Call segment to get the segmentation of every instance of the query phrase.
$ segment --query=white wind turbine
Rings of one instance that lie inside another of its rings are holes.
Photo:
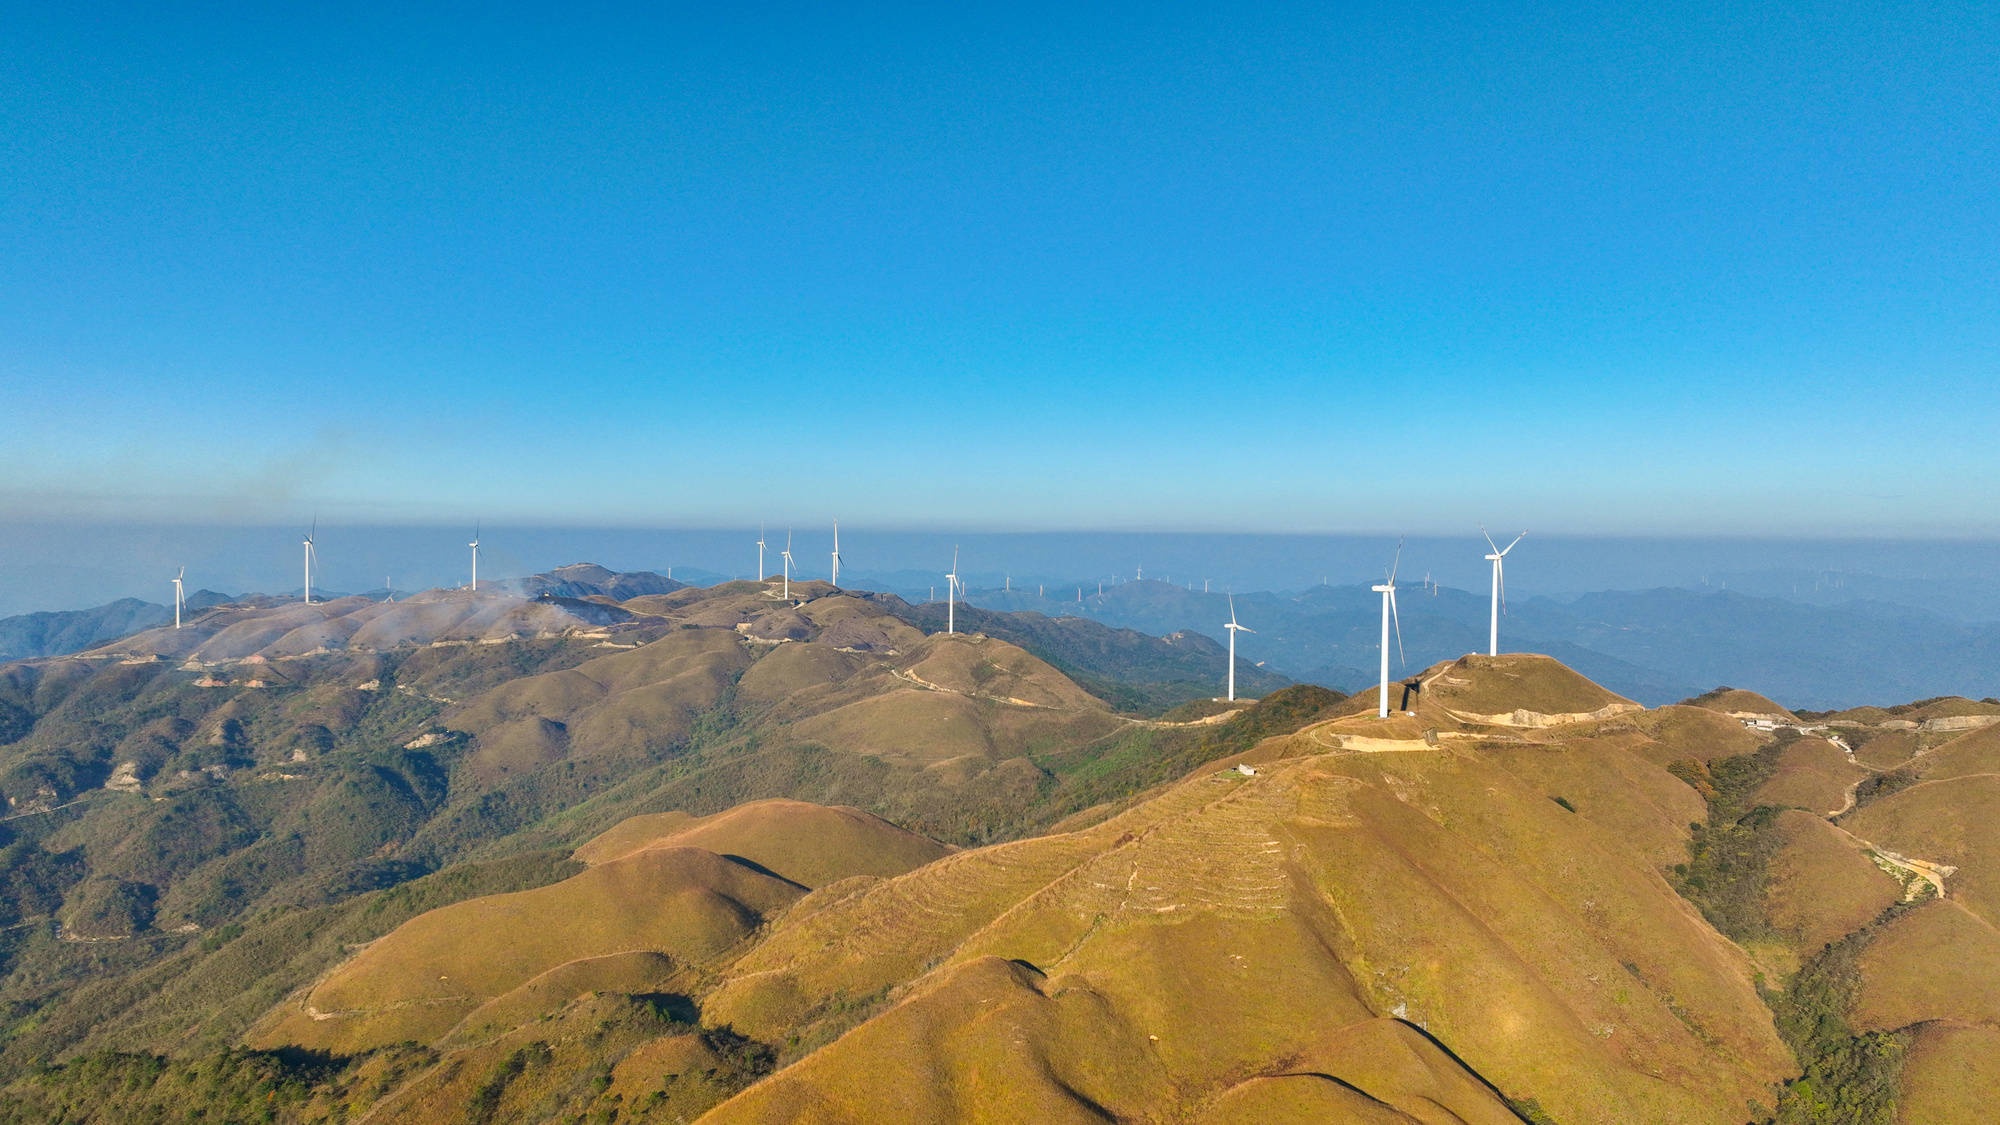
[[[1230,620],[1224,627],[1228,632],[1229,650],[1227,688],[1227,700],[1235,701],[1235,679],[1236,667],[1235,660],[1236,634],[1240,632],[1253,633],[1255,631],[1237,623],[1233,607],[1233,593],[1229,597]]]
[[[955,603],[959,585],[959,577],[956,572],[958,563],[958,549],[955,545],[953,563],[951,571],[946,574],[948,582],[948,595],[947,599],[948,611],[948,635],[955,633]]]
[[[841,559],[838,538],[838,522],[836,518],[833,523],[833,544],[831,564],[832,568],[831,585],[838,586]]]
[[[764,568],[766,542],[764,536],[765,532],[764,525],[760,522],[760,533],[756,544],[759,554],[759,560],[756,580],[761,583],[768,576]]]
[[[792,538],[792,533],[788,530],[786,547],[781,553],[784,574],[783,599],[789,601],[789,580],[793,557],[790,549]]]
[[[478,561],[478,555],[480,544],[479,525],[476,520],[474,538],[468,545],[471,550],[471,590],[476,593],[477,589]]]
[[[172,582],[174,590],[174,629],[181,628],[182,611],[184,603],[184,586],[183,582],[185,571],[184,565]]]
[[[1497,656],[1498,619],[1504,610],[1504,556],[1526,536],[1525,530],[1504,549],[1498,547],[1482,525],[1481,530],[1493,552],[1484,557],[1492,563],[1492,588],[1489,641],[1489,656]]]
[[[1371,590],[1382,594],[1380,686],[1378,701],[1378,717],[1385,718],[1389,715],[1389,662],[1387,649],[1392,618],[1395,622],[1396,639],[1398,646],[1399,662],[1404,660],[1399,621],[1395,598],[1395,574],[1399,564],[1403,543],[1400,539],[1385,583],[1373,586]]]
[[[304,567],[304,603],[308,605],[312,604],[311,589],[311,580],[313,564],[315,560],[314,537],[316,533],[316,517],[307,535],[303,541]]]

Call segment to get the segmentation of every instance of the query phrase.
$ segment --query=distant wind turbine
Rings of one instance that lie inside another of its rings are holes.
[[[1504,549],[1498,547],[1482,525],[1480,530],[1494,552],[1484,557],[1492,563],[1492,589],[1489,642],[1489,656],[1497,656],[1498,619],[1504,610],[1504,556],[1526,536],[1525,530]]]
[[[303,542],[304,564],[304,603],[308,605],[312,604],[312,593],[311,584],[312,570],[315,559],[314,539],[316,532],[316,516],[308,533]]]
[[[468,544],[471,550],[471,588],[473,592],[477,592],[478,570],[478,556],[480,544],[479,525],[476,520],[475,529],[475,535],[472,541]]]
[[[767,573],[764,568],[766,543],[764,536],[765,532],[764,525],[760,522],[759,538],[756,544],[759,554],[759,560],[756,581],[761,582],[766,579]]]
[[[1389,662],[1387,649],[1392,619],[1394,619],[1399,661],[1406,664],[1400,633],[1400,623],[1395,600],[1395,575],[1399,565],[1403,541],[1399,540],[1385,583],[1373,586],[1371,590],[1382,594],[1380,686],[1378,701],[1378,717],[1385,718],[1389,715]]]
[[[831,580],[832,585],[838,587],[841,559],[838,535],[838,522],[835,518],[833,525],[832,571]]]
[[[1255,631],[1237,623],[1233,607],[1233,593],[1229,598],[1230,620],[1224,627],[1228,632],[1229,647],[1227,689],[1227,700],[1235,701],[1236,643],[1236,633],[1241,632],[1253,633]]]
[[[175,621],[174,628],[178,630],[182,623],[182,612],[184,601],[184,586],[183,582],[185,571],[184,565],[172,582],[174,590],[174,607]]]
[[[792,538],[791,532],[788,528],[788,535],[785,549],[781,553],[784,570],[783,598],[789,601],[789,580],[793,557],[790,549]]]
[[[952,569],[946,575],[948,582],[948,594],[947,598],[948,612],[948,635],[955,633],[955,605],[959,584],[959,577],[957,573],[958,559],[958,549],[955,545]]]

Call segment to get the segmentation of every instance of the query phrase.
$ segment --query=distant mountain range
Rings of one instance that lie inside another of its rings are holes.
[[[1864,600],[1817,606],[1723,590],[1660,589],[1591,593],[1568,601],[1539,597],[1511,603],[1500,625],[1501,652],[1540,652],[1555,657],[1614,691],[1652,706],[1676,701],[1724,683],[1757,683],[1764,692],[1794,708],[1831,709],[1867,702],[1957,694],[1976,698],[2000,694],[2000,625],[1958,623],[1902,606]],[[1259,632],[1240,641],[1240,654],[1292,679],[1355,692],[1376,682],[1381,600],[1366,586],[1318,586],[1296,594],[1237,593],[1234,600],[1240,621]],[[1142,580],[1084,589],[1081,600],[1040,597],[1033,591],[974,589],[968,599],[986,608],[1079,616],[1156,635],[1193,630],[1220,641],[1229,611],[1225,594],[1195,591],[1161,581]],[[1391,659],[1392,675],[1488,647],[1489,596],[1413,583],[1398,590],[1403,660]]]
[[[31,613],[0,619],[0,661],[28,659],[79,651],[118,637],[172,623],[173,608],[126,597],[102,606],[87,609]],[[235,600],[226,595],[205,589],[194,592],[186,599],[184,615]]]
[[[1553,656],[1619,693],[1649,705],[1668,704],[1722,684],[1753,683],[1792,708],[1824,709],[1949,694],[1978,698],[2000,694],[2000,624],[1948,619],[1900,605],[1860,598],[1819,605],[1727,589],[1662,588],[1514,601],[1501,621],[1501,651],[1533,651]],[[1257,695],[1288,682],[1316,683],[1350,693],[1376,681],[1381,603],[1366,585],[1314,587],[1298,593],[1237,593],[1238,616],[1256,632],[1241,638],[1239,679],[1244,695]],[[1143,671],[1119,665],[1113,678],[1092,682],[1093,689],[1130,693],[1112,683],[1206,683],[1220,673],[1228,596],[1149,579],[1102,586],[1067,583],[1068,597],[1048,597],[1033,589],[973,589],[960,613],[985,610],[1087,620],[1150,637],[1202,637],[1211,647],[1173,649],[1171,663]],[[73,652],[171,621],[170,607],[123,598],[93,609],[36,613],[0,619],[0,661],[39,658]],[[1487,594],[1419,583],[1399,591],[1403,660],[1392,660],[1392,675],[1487,647]],[[621,600],[686,590],[690,583],[648,571],[620,572],[592,564],[575,564],[494,585],[524,597]],[[1054,635],[1040,626],[981,618],[980,628],[1030,648],[1086,681],[1093,676],[1083,665],[1065,665]],[[920,586],[905,616],[927,628],[943,627],[943,603],[924,601]],[[190,614],[236,599],[205,589],[190,597]],[[393,592],[375,589],[360,596],[380,600]]]
[[[113,639],[172,624],[173,607],[126,597],[102,606],[78,610],[37,612],[0,619],[0,662],[48,657],[83,651]],[[669,593],[689,585],[648,571],[619,572],[588,563],[570,565],[524,578],[496,580],[491,586],[526,597],[568,599],[607,598],[618,601],[645,595]],[[184,606],[183,621],[191,623],[197,613],[227,604],[265,605],[276,600],[262,595],[229,595],[205,589],[189,594]],[[316,600],[325,601],[354,596],[373,601],[409,597],[406,592],[379,588],[350,596],[315,586]]]

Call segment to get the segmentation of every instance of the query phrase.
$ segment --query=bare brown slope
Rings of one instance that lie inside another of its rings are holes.
[[[1796,714],[1764,696],[1748,690],[1719,687],[1701,695],[1684,701],[1682,705],[1713,710],[1733,717],[1768,719],[1794,723],[1799,719]]]
[[[1944,1021],[1922,1024],[1914,1033],[1912,1046],[1899,1077],[1898,1119],[1917,1125],[1928,1123],[1975,1122],[1989,1118],[1993,1107],[1993,1091],[2000,1086],[2000,1027]]]
[[[784,878],[811,888],[856,875],[884,876],[904,873],[956,850],[854,808],[821,806],[799,801],[776,799],[749,803],[709,817],[693,819],[674,813],[632,818],[576,849],[576,859],[594,865],[650,848],[688,846],[748,860]]]
[[[1842,826],[1860,838],[1912,860],[1938,866],[1944,879],[1947,894],[1991,923],[2000,918],[2000,776],[1975,775],[1920,783],[1870,803],[1841,819]]]
[[[911,1110],[869,1075],[909,1072],[894,1090],[952,1088],[952,1097],[1016,1116],[1097,1110],[1140,1119],[1212,1105],[1221,1113],[1245,1080],[1289,1073],[1333,1031],[1401,1018],[1422,1026],[1507,1095],[1536,1098],[1559,1121],[1667,1120],[1732,1122],[1791,1065],[1751,984],[1750,967],[1619,840],[1479,753],[1322,754],[1297,741],[1293,757],[1267,763],[1255,777],[1206,772],[1091,830],[958,854],[884,883],[834,886],[799,904],[735,965],[704,1005],[709,1017],[760,1037],[810,1033],[846,997],[869,995],[915,979],[902,1004],[716,1111],[711,1120],[879,1120]],[[1026,1082],[1023,1105],[1010,1106],[1012,1080],[994,1080],[1018,1034],[1052,1079]],[[966,1027],[946,1044],[912,1054],[891,1026],[927,1026],[936,1019]],[[1367,1050],[1322,1055],[1312,1069],[1346,1081],[1376,1062]],[[1030,963],[1049,981],[1001,974],[1004,961]],[[1446,1102],[1443,1085],[1413,1095]],[[1363,1081],[1348,1083],[1390,1105]]]
[[[1663,765],[1677,758],[1692,759],[1703,762],[1752,752],[1764,743],[1768,737],[1745,728],[1741,722],[1715,711],[1683,705],[1673,705],[1646,711],[1632,716],[1630,721],[1668,751],[1671,757],[1648,756]]]
[[[498,590],[478,592],[434,590],[395,603],[348,596],[309,604],[298,602],[224,605],[203,613],[178,629],[165,626],[107,643],[91,655],[156,654],[174,659],[190,658],[206,663],[238,661],[258,655],[270,660],[325,650],[378,651],[413,645],[465,643],[561,633],[633,623],[637,615],[617,607],[562,601],[527,600]]]
[[[1774,928],[1792,937],[1794,948],[1806,956],[1867,924],[1904,896],[1902,885],[1868,858],[1853,837],[1811,813],[1794,809],[1781,814],[1777,823],[1783,842],[1771,860],[1765,892],[1766,910]]]
[[[1915,757],[1908,766],[1926,781],[1994,774],[2000,774],[2000,726],[1988,726],[1953,736]]]
[[[593,867],[557,884],[516,894],[469,900],[419,916],[390,933],[329,974],[297,1003],[284,1005],[261,1023],[252,1042],[348,1050],[408,1039],[431,1042],[464,1021],[492,1031],[552,1010],[582,991],[658,992],[684,968],[703,966],[820,882],[901,873],[953,850],[855,810],[773,799],[697,820],[674,814],[635,818],[594,839],[577,853]]]
[[[1470,655],[1435,665],[1411,679],[1422,685],[1411,697],[1411,710],[1425,725],[1477,725],[1528,729],[1640,712],[1640,705],[1608,691],[1552,658],[1536,654]],[[1339,714],[1373,719],[1378,701],[1377,692],[1364,690],[1339,707]],[[1402,710],[1403,692],[1398,683],[1391,683],[1390,705],[1393,711]]]
[[[1786,808],[1799,808],[1826,815],[1835,815],[1847,809],[1852,786],[1871,775],[1868,771],[1850,761],[1840,748],[1822,739],[1809,737],[1797,740],[1784,747],[1775,772],[1753,796],[1753,803]]]
[[[1950,901],[1931,901],[1892,921],[1861,955],[1861,993],[1853,1015],[1854,1025],[1863,1030],[1894,1030],[1933,1019],[1954,1019],[2000,1027],[2000,977],[1992,971],[2000,962],[2000,932],[1973,913]]]
[[[718,703],[751,660],[736,636],[718,630],[681,630],[638,648],[610,653],[561,670],[509,680],[445,712],[444,723],[474,736],[477,745],[470,766],[482,778],[496,778],[566,756],[590,758],[634,758],[660,754],[686,737],[697,717]]]
[[[660,848],[593,867],[559,883],[529,891],[469,900],[418,916],[371,945],[327,976],[302,998],[273,1010],[248,1037],[251,1043],[353,1052],[405,1040],[436,1040],[478,1007],[563,963],[635,950],[659,951],[682,963],[699,963],[714,957],[749,934],[765,917],[802,896],[803,888],[708,852],[692,848]]]

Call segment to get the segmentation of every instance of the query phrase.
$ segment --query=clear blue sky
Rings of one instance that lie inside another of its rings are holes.
[[[0,55],[0,519],[470,521],[703,526],[840,519],[883,526],[1458,531],[1477,521],[1579,533],[1995,535],[2000,451],[2000,18],[1991,4],[1465,6],[1033,6],[514,6],[16,5]]]

